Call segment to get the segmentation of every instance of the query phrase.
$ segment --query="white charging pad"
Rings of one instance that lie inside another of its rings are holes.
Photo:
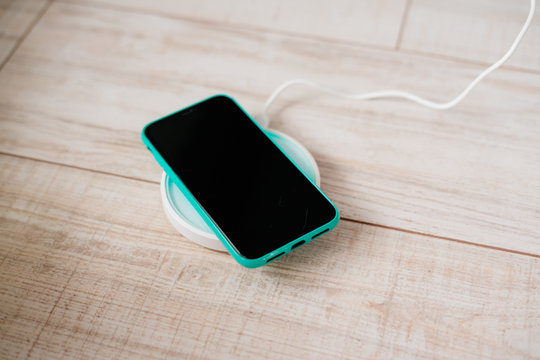
[[[225,247],[173,182],[164,171],[161,180],[161,192],[163,207],[167,217],[175,228],[186,237],[197,244],[219,251],[226,251]],[[313,157],[305,147],[289,136],[274,130],[267,130],[266,133],[303,171],[318,187],[320,184],[320,175],[318,167]]]

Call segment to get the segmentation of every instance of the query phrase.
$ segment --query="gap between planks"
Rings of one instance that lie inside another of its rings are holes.
[[[401,46],[402,41],[405,28],[407,25],[408,17],[412,3],[412,0],[406,0],[405,8],[402,15],[401,22],[394,50],[399,51]]]
[[[0,72],[4,67],[9,61],[15,53],[21,44],[31,32],[47,11],[50,7],[52,3],[52,0],[47,0],[45,6],[37,13],[35,17],[30,23],[21,36],[19,36],[14,45],[8,54],[0,64]]]
[[[410,230],[403,228],[388,226],[380,224],[358,220],[345,217],[341,217],[341,219],[350,222],[401,232],[412,234],[424,237],[428,237],[451,242],[488,249],[490,250],[506,252],[514,254],[536,258],[540,258],[540,254],[536,254],[525,252],[499,247],[475,243],[460,239],[447,237],[443,236]],[[0,155],[8,156],[24,160],[40,162],[52,165],[70,168],[88,172],[96,173],[116,177],[123,178],[128,180],[144,182],[151,184],[159,185],[160,181],[153,181],[109,172],[71,165],[53,161],[40,159],[27,156],[4,152],[0,151]]]
[[[492,65],[492,63],[473,60],[456,56],[452,56],[415,50],[400,49],[402,39],[402,35],[405,29],[408,14],[413,0],[407,0],[396,43],[393,47],[365,43],[358,41],[349,41],[340,39],[279,30],[274,29],[241,24],[237,25],[175,14],[166,13],[153,10],[142,10],[135,8],[129,8],[124,6],[99,3],[77,2],[66,0],[50,0],[53,2],[86,7],[97,9],[103,9],[136,14],[151,15],[181,21],[189,22],[203,25],[211,27],[222,27],[230,29],[263,33],[287,36],[299,39],[303,39],[322,42],[329,42],[342,45],[401,53],[411,55],[415,55],[426,58],[447,60],[457,63],[471,65],[478,65],[487,67]],[[504,64],[499,68],[523,73],[540,74],[540,71]],[[18,43],[14,49],[18,48]]]

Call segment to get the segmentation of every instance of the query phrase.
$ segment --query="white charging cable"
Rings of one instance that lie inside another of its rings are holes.
[[[532,20],[535,10],[536,0],[531,0],[529,14],[523,26],[508,51],[497,61],[479,74],[463,91],[450,101],[446,102],[438,102],[429,100],[406,91],[396,90],[386,90],[364,93],[349,93],[342,91],[333,89],[312,81],[301,79],[297,79],[288,81],[279,86],[269,97],[264,105],[262,112],[257,118],[263,127],[267,127],[269,123],[268,109],[277,97],[286,89],[292,86],[299,85],[304,85],[309,86],[328,94],[348,98],[362,100],[367,100],[385,98],[396,98],[409,100],[429,108],[441,110],[448,109],[454,106],[464,99],[475,86],[486,76],[506,62],[515,51],[527,30]]]

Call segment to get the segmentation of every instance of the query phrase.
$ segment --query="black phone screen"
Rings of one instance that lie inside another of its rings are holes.
[[[234,101],[225,96],[216,96],[150,124],[145,130],[145,135],[238,252],[245,258],[256,259],[333,220],[336,215],[336,209],[324,196],[243,111]]]

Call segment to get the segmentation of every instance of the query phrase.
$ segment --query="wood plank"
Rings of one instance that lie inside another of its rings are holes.
[[[530,0],[477,0],[473,1],[463,0],[452,1],[436,0],[416,0],[412,1],[402,37],[401,49],[441,55],[471,60],[486,63],[492,63],[499,59],[508,49],[523,25],[529,11]],[[511,57],[507,64],[514,67],[540,72],[540,49],[538,40],[540,36],[540,8],[537,7],[534,20],[515,54]]]
[[[515,254],[345,221],[334,231],[263,268],[247,269],[237,265],[229,255],[202,248],[177,235],[162,213],[158,185],[149,183],[7,156],[0,156],[0,260],[0,358],[99,358],[138,359],[195,358],[219,359],[288,358],[330,358],[347,359],[370,358],[531,358],[540,356],[540,304],[540,258]]]
[[[5,37],[1,36],[3,37],[0,37],[0,61],[5,61],[5,60],[13,50],[16,43],[16,40]]]
[[[0,75],[0,151],[154,181],[159,180],[160,170],[140,142],[139,132],[147,122],[215,93],[230,93],[253,114],[259,111],[266,96],[281,82],[294,77],[302,77],[345,88],[371,90],[382,87],[413,89],[437,99],[447,99],[459,90],[480,70],[480,66],[318,41],[169,19],[161,17],[56,3],[49,10]],[[540,201],[540,145],[537,138],[540,133],[540,75],[502,70],[485,80],[456,110],[437,112],[399,101],[358,102],[318,96],[304,89],[293,89],[277,101],[271,112],[274,118],[273,126],[297,138],[313,152],[321,168],[323,188],[336,203],[346,218],[540,255],[540,216],[537,205]]]
[[[17,42],[48,3],[46,0],[0,0],[0,63],[1,65],[11,52]]]
[[[82,3],[110,7],[191,19],[198,21],[227,24],[244,28],[250,28],[285,33],[292,33],[307,36],[393,48],[397,41],[405,9],[406,0],[383,0],[379,1],[359,0],[327,0],[323,1],[297,0],[293,1],[281,0],[272,1],[258,0],[233,0],[212,2],[192,0],[177,1],[163,0],[156,1],[136,0],[66,0],[73,3]]]

